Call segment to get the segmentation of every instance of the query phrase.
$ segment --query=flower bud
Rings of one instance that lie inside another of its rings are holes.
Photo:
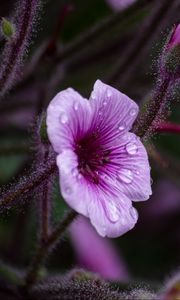
[[[14,26],[11,22],[4,18],[2,18],[1,25],[2,34],[6,37],[5,38],[9,39],[10,38],[14,35],[15,31]]]

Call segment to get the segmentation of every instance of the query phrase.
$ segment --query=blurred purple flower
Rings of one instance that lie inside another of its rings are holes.
[[[85,268],[90,271],[97,273],[102,277],[109,280],[116,280],[123,281],[127,280],[129,276],[127,269],[123,260],[120,253],[117,253],[110,240],[100,237],[94,229],[87,219],[81,216],[72,224],[70,229],[72,242],[76,253],[78,262],[80,266]]]
[[[180,24],[178,24],[175,28],[170,39],[168,47],[169,48],[176,47],[174,46],[180,45]]]
[[[121,10],[129,6],[135,2],[137,0],[106,0],[107,2],[112,8],[113,9],[119,11],[117,10]]]
[[[62,195],[68,204],[79,213],[89,218],[92,224],[101,236],[118,237],[134,227],[138,217],[136,209],[132,205],[132,201],[143,201],[148,199],[151,193],[150,174],[150,169],[147,154],[145,149],[139,138],[134,134],[129,132],[136,117],[138,112],[138,107],[135,102],[117,90],[97,80],[95,84],[89,102],[78,93],[70,88],[59,93],[51,102],[47,111],[47,125],[48,135],[54,149],[57,153],[57,163],[60,173],[60,183]]]

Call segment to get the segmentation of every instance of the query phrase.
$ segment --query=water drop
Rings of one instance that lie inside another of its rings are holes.
[[[94,90],[91,94],[91,97],[93,100],[97,98],[96,97]]]
[[[108,89],[107,92],[107,96],[109,99],[112,95],[112,91]]]
[[[137,145],[134,143],[128,143],[126,146],[126,151],[129,153],[127,154],[134,155],[137,153],[138,149]]]
[[[82,177],[82,174],[79,173],[78,176],[78,180],[82,179],[83,175]]]
[[[70,194],[72,193],[72,189],[70,187],[66,187],[65,189],[65,193],[69,195]]]
[[[136,115],[137,113],[137,109],[133,108],[130,110],[130,114],[132,117]]]
[[[130,214],[135,221],[138,219],[138,214],[137,210],[133,207],[131,207],[130,210]]]
[[[107,105],[107,101],[105,100],[104,99],[103,105],[106,106]]]
[[[116,223],[119,219],[119,214],[118,210],[116,206],[113,202],[109,202],[106,209],[106,214],[108,218],[111,221],[109,222]]]
[[[138,176],[140,173],[140,171],[139,170],[135,170],[135,172]]]
[[[77,102],[75,102],[73,107],[75,108],[73,109],[77,111],[79,107],[79,103]]]
[[[125,128],[126,127],[122,124],[120,124],[118,128],[120,130],[118,131],[123,131]]]
[[[76,177],[79,173],[77,168],[74,168],[72,171],[73,178],[74,177]]]
[[[60,117],[60,121],[62,124],[66,124],[68,122],[68,118],[66,114],[65,113],[61,113]]]
[[[133,178],[133,174],[131,170],[127,169],[121,169],[118,173],[118,178],[125,183],[129,184],[130,183],[132,182]]]

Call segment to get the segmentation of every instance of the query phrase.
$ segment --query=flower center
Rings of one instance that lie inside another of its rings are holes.
[[[76,148],[75,151],[78,157],[78,168],[80,173],[91,181],[96,184],[99,184],[100,179],[99,176],[99,171],[103,170],[104,166],[108,164],[110,160],[109,157],[110,151],[104,149],[98,144],[97,140],[93,140],[92,136],[91,138],[85,138],[76,144]]]

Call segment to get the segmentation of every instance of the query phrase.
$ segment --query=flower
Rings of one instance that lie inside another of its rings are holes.
[[[110,240],[100,237],[90,223],[88,219],[81,216],[71,225],[70,230],[72,243],[75,249],[77,259],[81,267],[83,267],[93,272],[98,273],[102,277],[109,280],[119,280],[124,281],[128,279],[128,272],[124,262],[119,252],[117,253]]]
[[[178,45],[180,45],[180,24],[178,24],[174,29],[174,30],[171,36],[170,40],[168,44],[168,48],[172,48]]]
[[[89,218],[92,224],[101,236],[118,237],[134,227],[138,217],[136,209],[132,205],[132,201],[140,201],[147,200],[151,194],[150,173],[150,169],[146,150],[138,137],[134,134],[129,132],[138,113],[138,107],[135,102],[117,90],[97,80],[95,84],[89,101],[74,90],[70,88],[58,93],[50,103],[47,110],[47,127],[48,135],[54,149],[57,154],[57,165],[59,169],[61,192],[66,202],[75,210],[79,213]]]
[[[137,0],[106,0],[108,3],[112,8],[113,9],[118,11],[123,9],[129,6],[135,2]]]

